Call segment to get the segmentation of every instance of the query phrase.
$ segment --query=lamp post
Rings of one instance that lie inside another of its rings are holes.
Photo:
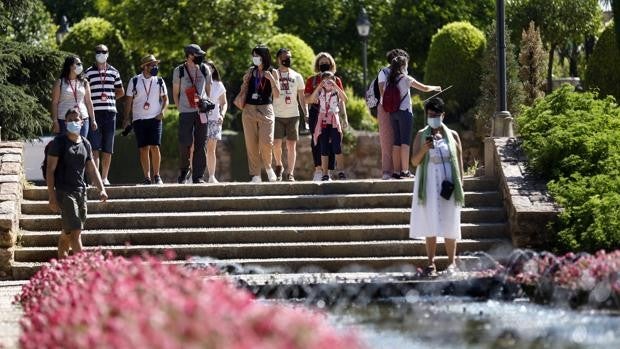
[[[363,47],[362,45],[363,73],[363,84],[364,88],[366,87],[367,73],[367,50],[368,38],[370,30],[371,24],[368,16],[366,10],[362,8],[356,22],[356,25],[359,37],[362,39]]]
[[[512,123],[513,119],[510,113],[507,109],[507,101],[506,62],[505,25],[505,7],[504,0],[496,0],[497,47],[498,77],[497,110],[494,116],[493,127],[493,131],[492,135],[495,137],[513,137],[513,132]]]
[[[56,33],[56,39],[58,46],[61,43],[64,37],[69,31],[69,26],[67,17],[63,15],[61,19],[61,22],[58,29]]]

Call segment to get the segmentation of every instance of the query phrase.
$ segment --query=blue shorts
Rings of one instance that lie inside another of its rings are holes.
[[[89,132],[90,124],[90,120],[88,119],[84,119],[83,121],[83,125],[80,131],[80,135],[85,138],[86,138]],[[67,130],[66,125],[66,121],[63,119],[58,119],[59,127],[59,134],[62,135],[66,134]]]
[[[336,154],[342,154],[341,143],[342,137],[340,133],[337,128],[333,128],[331,124],[328,124],[326,128],[323,128],[319,137],[318,141],[320,148],[321,152],[321,156],[327,156],[331,153]]]
[[[412,138],[413,117],[412,113],[407,110],[400,110],[389,114],[394,136],[394,140],[393,145],[396,146],[406,145],[410,146]]]
[[[90,130],[88,137],[93,149],[99,151],[112,154],[114,146],[114,139],[116,124],[116,112],[103,110],[101,111],[95,111],[95,119],[98,126],[97,130]]]
[[[158,120],[155,118],[150,119],[138,120],[133,122],[133,129],[136,136],[138,148],[141,148],[147,146],[160,146],[163,127],[162,126],[162,120]]]

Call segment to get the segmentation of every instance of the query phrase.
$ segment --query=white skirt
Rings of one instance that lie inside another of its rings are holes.
[[[461,240],[460,215],[460,206],[456,204],[454,192],[449,201],[440,196],[442,180],[446,177],[452,179],[449,161],[445,163],[445,168],[447,176],[444,176],[444,168],[441,163],[437,164],[429,161],[427,168],[426,181],[426,200],[425,204],[420,204],[418,199],[419,183],[418,178],[420,178],[421,166],[418,166],[416,173],[416,180],[414,186],[410,224],[410,238],[414,238],[437,237]]]

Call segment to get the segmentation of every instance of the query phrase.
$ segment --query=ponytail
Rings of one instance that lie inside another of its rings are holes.
[[[390,73],[388,77],[388,82],[392,84],[396,82],[396,80],[401,74],[403,68],[407,63],[407,58],[404,56],[398,56],[394,58],[393,58],[390,64]]]

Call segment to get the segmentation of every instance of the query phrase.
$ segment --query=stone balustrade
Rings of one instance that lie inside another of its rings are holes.
[[[23,148],[21,143],[17,142],[0,142],[0,279],[10,277],[11,275],[11,262],[13,261],[14,249],[19,229],[20,206],[22,195],[23,170],[22,166],[23,158]]]

